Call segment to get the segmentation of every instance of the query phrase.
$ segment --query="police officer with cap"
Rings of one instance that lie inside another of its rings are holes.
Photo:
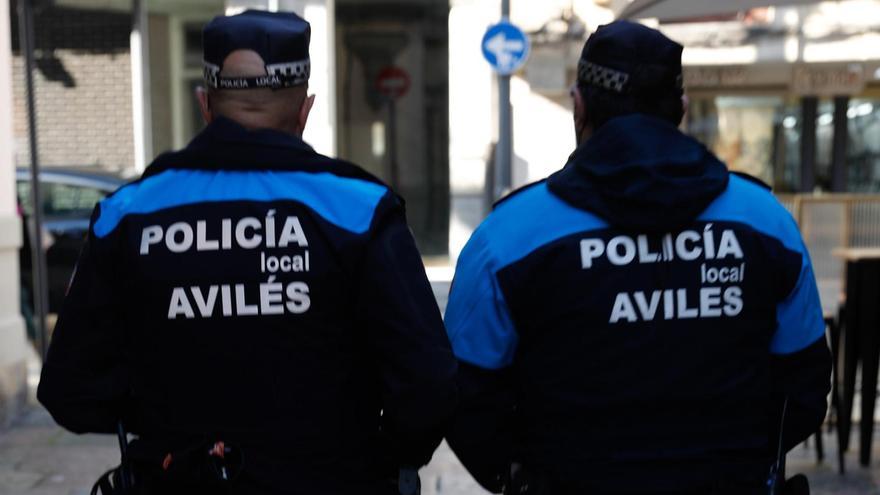
[[[308,95],[310,25],[295,14],[248,11],[236,16],[215,18],[204,30],[206,90],[199,95],[207,127],[184,150],[162,155],[136,180],[102,201],[94,211],[88,237],[44,366],[38,397],[59,424],[75,432],[115,433],[119,421],[136,437],[126,454],[136,493],[359,494],[415,493],[418,481],[415,469],[428,462],[456,405],[455,362],[419,253],[406,223],[403,201],[381,182],[354,165],[320,155],[301,139],[314,97]]]
[[[452,448],[481,485],[495,492],[565,494],[766,494],[776,479],[776,458],[817,430],[824,417],[830,382],[830,359],[824,336],[823,316],[810,259],[795,222],[763,183],[732,173],[704,146],[677,130],[684,113],[680,46],[655,30],[620,20],[600,28],[588,39],[579,64],[577,87],[572,90],[578,147],[564,168],[543,181],[527,186],[504,199],[478,228],[460,256],[446,315],[447,330],[460,365],[461,408],[447,437]]]

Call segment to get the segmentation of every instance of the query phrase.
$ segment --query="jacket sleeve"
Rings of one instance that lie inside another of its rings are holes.
[[[798,234],[792,233],[798,240],[799,262],[791,267],[791,279],[796,280],[794,286],[777,308],[777,320],[778,326],[771,345],[772,360],[771,365],[773,380],[772,386],[780,416],[783,402],[787,401],[783,430],[783,444],[786,452],[816,432],[825,418],[827,410],[827,398],[831,384],[831,357],[825,337],[825,325],[814,274],[808,252]],[[778,433],[777,428],[772,445],[777,445]]]
[[[403,208],[396,204],[387,208],[374,222],[373,234],[367,246],[358,287],[358,312],[369,330],[369,340],[380,374],[383,392],[382,403],[383,411],[382,424],[384,441],[388,442],[397,467],[421,467],[429,462],[457,405],[457,390],[454,382],[457,366],[444,330],[441,315],[412,235],[406,223]]]
[[[76,267],[75,272],[56,325],[43,369],[37,395],[40,402],[46,407],[58,424],[76,433],[114,433],[129,390],[123,355],[123,334],[119,319],[121,297],[113,264],[114,254],[109,246],[110,239],[97,239],[90,225],[88,237]],[[92,226],[100,210],[98,206],[92,219]]]
[[[518,343],[518,337],[496,275],[497,264],[484,230],[478,229],[461,253],[446,312],[446,325],[454,351],[460,362],[458,380],[462,403],[446,436],[450,446],[473,477],[487,490],[500,494],[513,462],[518,460],[518,443],[516,433],[516,389],[513,360]]]
[[[515,439],[516,423],[516,405],[512,370],[508,368],[501,370],[488,370],[460,361],[458,379],[461,401],[459,410],[447,433],[447,440],[455,454],[473,477],[486,489],[494,493],[501,493],[513,462],[517,460],[518,445]]]

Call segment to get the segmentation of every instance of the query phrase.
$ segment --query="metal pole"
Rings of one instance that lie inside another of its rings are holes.
[[[512,188],[512,167],[513,145],[512,113],[510,93],[510,76],[498,74],[499,113],[499,137],[496,152],[495,174],[496,180],[494,195],[498,200]],[[502,20],[508,20],[510,15],[510,0],[502,0]]]
[[[32,233],[31,245],[32,255],[32,270],[34,309],[36,319],[38,346],[44,360],[48,350],[48,332],[46,318],[48,302],[48,289],[45,253],[43,249],[43,229],[42,194],[39,179],[39,163],[35,97],[35,87],[33,78],[34,66],[34,33],[32,0],[18,0],[20,49],[25,59],[25,68],[31,165]]]
[[[831,182],[831,192],[843,192],[847,190],[847,149],[849,130],[847,114],[850,100],[848,96],[840,96],[834,98],[833,128],[834,128],[832,151]]]
[[[398,188],[399,186],[399,172],[397,152],[397,120],[396,103],[394,97],[388,97],[389,113],[389,123],[388,134],[390,165],[390,180],[392,189],[399,194]]]
[[[818,97],[805,97],[802,99],[801,126],[801,191],[807,193],[812,192],[815,186],[815,180],[817,129],[816,122],[818,110]]]

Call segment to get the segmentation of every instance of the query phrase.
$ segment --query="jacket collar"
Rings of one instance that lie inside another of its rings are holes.
[[[215,149],[231,145],[244,146],[285,148],[314,153],[314,149],[299,137],[294,135],[268,129],[249,130],[231,119],[220,117],[210,124],[192,140],[187,149],[194,150]]]
[[[727,187],[729,176],[726,166],[696,140],[683,134],[672,124],[650,116],[636,114],[613,119],[603,126],[574,152],[565,168],[548,178],[548,186],[553,193],[575,207],[596,213],[613,225],[627,229],[648,230],[662,230],[679,227],[690,223]]]

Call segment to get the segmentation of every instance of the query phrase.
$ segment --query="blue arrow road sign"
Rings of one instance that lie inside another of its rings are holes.
[[[484,36],[482,44],[483,55],[498,73],[502,75],[510,75],[521,67],[526,62],[530,48],[529,39],[521,29],[505,20],[490,27]]]

